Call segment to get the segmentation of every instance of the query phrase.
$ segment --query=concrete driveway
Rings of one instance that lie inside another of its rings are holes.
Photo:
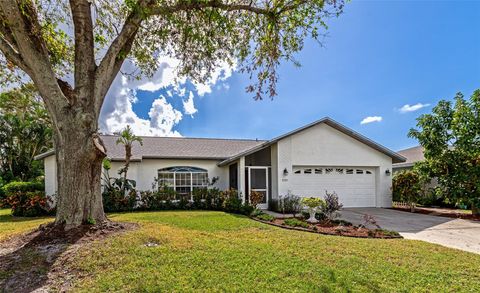
[[[363,215],[368,214],[373,215],[382,228],[399,232],[404,238],[409,239],[421,240],[467,251],[480,254],[480,222],[442,217],[420,214],[416,214],[388,209],[376,208],[346,208],[341,211],[341,218],[342,218],[356,225],[363,223]]]

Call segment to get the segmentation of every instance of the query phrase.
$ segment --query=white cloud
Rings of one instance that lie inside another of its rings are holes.
[[[366,124],[374,122],[380,122],[382,121],[382,117],[380,116],[367,116],[369,117],[365,117],[360,123],[361,125]]]
[[[127,125],[131,126],[135,134],[140,135],[167,136],[182,136],[179,132],[174,129],[182,119],[182,113],[173,106],[167,99],[173,99],[177,97],[184,97],[186,94],[186,84],[187,80],[184,78],[178,78],[175,69],[179,62],[172,58],[162,57],[158,70],[152,78],[145,78],[138,80],[130,80],[120,74],[115,79],[106,97],[99,120],[100,126],[100,131],[104,133],[112,133],[120,131]],[[193,93],[191,90],[189,96],[186,100],[182,100],[183,104],[183,110],[186,115],[192,115],[198,112],[194,105],[194,91],[199,97],[207,93],[211,93],[212,87],[218,84],[226,84],[225,82],[231,75],[235,68],[223,62],[214,71],[210,79],[204,83],[193,83],[195,88]],[[140,118],[133,110],[132,105],[138,101],[136,94],[137,90],[149,91],[154,92],[166,87],[170,87],[165,95],[168,97],[161,96],[154,100],[150,109],[148,119]],[[122,68],[122,72],[133,72],[136,66],[131,62],[127,61]]]
[[[195,108],[194,101],[194,96],[193,92],[190,91],[189,96],[187,100],[183,100],[183,104],[184,112],[186,115],[190,115],[193,116],[197,111],[198,113],[198,109]]]
[[[412,105],[406,104],[399,109],[400,112],[403,113],[413,112],[423,108],[426,107],[430,106],[430,104],[426,104],[419,103]]]

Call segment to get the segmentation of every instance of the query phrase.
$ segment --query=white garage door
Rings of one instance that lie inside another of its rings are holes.
[[[335,191],[339,197],[340,202],[346,207],[376,207],[375,194],[375,173],[374,168],[362,167],[310,167],[294,166],[291,181],[292,193],[302,197],[323,197],[326,191],[331,192]]]

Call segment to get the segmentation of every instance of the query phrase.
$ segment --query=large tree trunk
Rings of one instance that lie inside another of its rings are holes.
[[[55,136],[55,140],[57,167],[57,178],[58,190],[57,213],[55,223],[57,225],[65,225],[66,229],[88,223],[100,223],[106,220],[103,208],[101,190],[101,175],[102,161],[105,156],[105,149],[102,142],[96,132],[97,121],[85,121],[85,119],[76,119],[69,116],[58,128]],[[86,118],[83,115],[79,117]]]

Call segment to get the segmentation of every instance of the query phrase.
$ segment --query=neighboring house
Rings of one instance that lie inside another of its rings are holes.
[[[268,208],[269,202],[289,193],[304,197],[323,197],[326,190],[336,192],[345,207],[391,207],[391,177],[392,163],[405,162],[405,158],[329,118],[324,118],[268,141],[232,139],[181,138],[163,137],[143,137],[143,146],[134,143],[132,160],[128,174],[129,179],[137,180],[137,190],[151,190],[155,177],[162,184],[170,186],[180,193],[189,194],[195,188],[207,186],[208,180],[218,176],[215,187],[222,189],[234,188],[239,190],[243,201],[248,201],[248,196],[253,190],[265,194],[261,208]],[[112,163],[111,174],[115,174],[123,166],[124,156],[124,146],[115,144],[117,136],[102,136]],[[56,190],[56,168],[54,152],[50,151],[36,157],[45,161],[45,182],[47,194],[54,194]]]
[[[402,170],[408,170],[412,169],[415,163],[419,161],[423,161],[424,159],[423,148],[422,146],[415,146],[417,147],[413,147],[396,152],[406,158],[406,162],[397,163],[393,164],[393,171],[394,173]]]

